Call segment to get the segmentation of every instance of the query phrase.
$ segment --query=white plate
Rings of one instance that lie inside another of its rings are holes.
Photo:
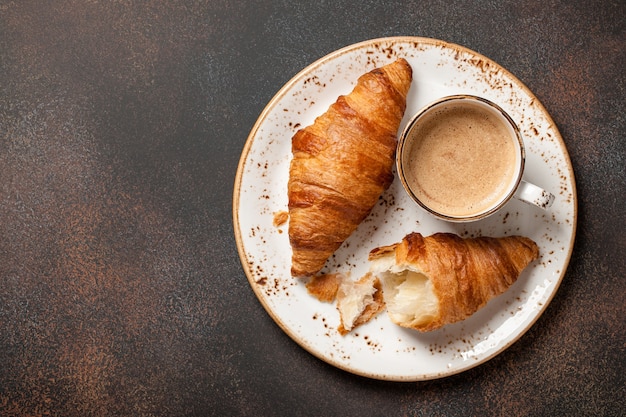
[[[266,106],[252,130],[243,150],[235,181],[233,209],[235,235],[241,261],[251,286],[262,305],[279,326],[298,344],[317,357],[341,369],[375,379],[412,381],[433,379],[461,372],[484,362],[506,349],[527,331],[547,307],[562,280],[572,252],[577,218],[577,203],[574,176],[565,145],[551,117],[533,94],[516,78],[493,61],[461,46],[425,38],[395,37],[367,41],[343,48],[311,64],[286,84]],[[274,213],[287,211],[287,185],[292,136],[300,128],[310,124],[342,94],[350,93],[359,75],[399,58],[406,58],[413,68],[413,81],[400,131],[409,118],[427,103],[442,96],[461,93],[479,95],[498,103],[516,120],[524,136],[527,153],[525,179],[551,191],[557,197],[553,207],[547,212],[517,201],[510,201],[501,212],[485,220],[467,224],[451,224],[432,218],[409,200],[397,178],[368,217],[327,263],[324,271],[350,272],[355,280],[368,270],[367,255],[372,248],[397,242],[410,232],[417,231],[425,235],[440,231],[453,232],[463,236],[520,234],[532,238],[540,246],[540,258],[528,267],[510,289],[467,320],[424,334],[392,325],[385,312],[346,336],[338,335],[339,316],[334,305],[320,302],[307,293],[304,282],[290,276],[291,253],[286,225],[273,226]]]

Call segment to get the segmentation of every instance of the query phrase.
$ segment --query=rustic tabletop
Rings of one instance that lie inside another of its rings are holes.
[[[496,415],[500,416],[623,415],[626,404],[626,308],[625,123],[626,5],[617,1],[533,1],[373,2],[240,1],[103,2],[102,1],[0,2],[0,415],[5,416],[310,415],[435,416]],[[342,370],[309,353],[280,329],[258,300],[244,272],[235,239],[232,210],[235,175],[248,135],[268,102],[299,71],[333,51],[365,40],[393,36],[414,36],[436,39],[464,46],[499,63],[533,92],[555,122],[571,159],[577,190],[577,229],[571,259],[555,297],[533,326],[507,349],[485,363],[455,375],[421,382],[380,381]]]

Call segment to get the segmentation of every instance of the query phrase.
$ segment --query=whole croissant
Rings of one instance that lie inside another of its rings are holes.
[[[411,233],[399,243],[370,251],[371,271],[381,279],[388,314],[393,323],[421,331],[435,330],[445,325],[463,320],[476,312],[490,300],[508,289],[517,279],[524,268],[538,257],[539,251],[535,242],[528,238],[520,236],[511,236],[499,238],[483,237],[464,239],[451,233],[439,233],[426,237],[418,233]]]
[[[367,216],[384,190],[388,188],[392,181],[397,132],[406,107],[406,98],[412,79],[412,69],[406,60],[400,59],[395,62],[373,70],[361,76],[352,92],[345,96],[340,96],[333,105],[311,125],[298,131],[291,140],[293,157],[290,165],[288,186],[289,238],[293,253],[291,272],[293,276],[311,276],[320,271],[329,257],[333,254]]]

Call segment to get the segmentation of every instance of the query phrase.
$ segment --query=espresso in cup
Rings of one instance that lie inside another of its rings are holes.
[[[399,176],[409,195],[426,210],[441,218],[456,221],[467,221],[480,219],[494,213],[513,196],[522,181],[525,153],[522,139],[518,128],[508,115],[497,105],[479,97],[463,95],[446,97],[428,106],[410,120],[402,135],[398,146],[397,161]],[[533,204],[537,203],[524,199]]]

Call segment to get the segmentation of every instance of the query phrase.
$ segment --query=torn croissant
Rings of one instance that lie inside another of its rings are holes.
[[[366,323],[376,316],[385,306],[380,281],[373,275],[369,273],[362,277],[357,281],[352,281],[349,279],[344,279],[339,286],[336,296],[337,298],[337,309],[340,314],[340,324],[337,331],[343,336],[359,326]]]
[[[464,238],[448,233],[439,233],[426,237],[418,233],[411,233],[399,243],[370,251],[371,271],[381,279],[385,301],[390,319],[398,325],[422,331],[430,331],[465,319],[483,307],[488,301],[504,292],[516,281],[523,269],[539,256],[538,246],[531,239],[521,236]]]
[[[290,165],[288,186],[289,238],[293,253],[291,273],[297,277],[312,276],[321,270],[327,260],[352,233],[371,211],[383,191],[387,189],[392,181],[397,132],[406,107],[406,98],[412,79],[412,69],[405,59],[400,59],[393,63],[373,70],[361,76],[352,92],[345,96],[340,96],[333,105],[311,125],[298,131],[292,139],[292,159]]]

